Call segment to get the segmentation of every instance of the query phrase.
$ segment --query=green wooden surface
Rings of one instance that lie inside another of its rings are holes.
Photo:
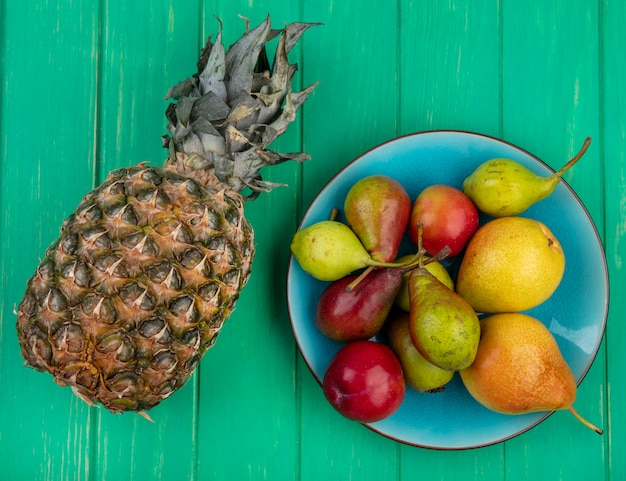
[[[626,410],[624,299],[620,294],[626,289],[626,61],[626,2],[618,1],[401,0],[385,2],[298,0],[157,0],[149,2],[0,0],[0,387],[0,479],[15,480],[321,480],[557,480],[626,480]],[[399,444],[342,418],[332,410],[299,354],[290,328],[284,288],[290,239],[304,211],[319,189],[338,171],[361,152],[397,135],[439,128],[478,131],[519,144],[555,167],[577,150],[585,135],[594,137],[589,153],[565,177],[589,209],[604,243],[611,281],[611,302],[606,334],[597,358],[579,389],[577,408],[605,429],[603,437],[583,429],[568,413],[557,413],[522,436],[487,448],[456,452],[434,451]],[[306,149],[314,158],[304,165],[284,164],[265,174],[269,180],[290,184],[247,204],[246,212],[256,231],[257,254],[252,277],[216,345],[184,388],[152,411],[153,425],[132,414],[116,416],[84,404],[45,375],[23,367],[16,339],[14,309],[39,259],[81,197],[115,168],[147,160],[159,164],[165,156],[159,138],[165,132],[164,95],[168,87],[192,73],[204,38],[218,29],[214,14],[222,18],[227,45],[244,30],[238,13],[258,24],[269,12],[277,26],[294,21],[324,22],[324,26],[309,30],[290,57],[300,63],[295,82],[301,86],[321,80],[292,129],[278,142],[285,151]]]

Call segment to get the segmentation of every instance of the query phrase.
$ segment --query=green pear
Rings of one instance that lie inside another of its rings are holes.
[[[291,251],[303,270],[319,280],[326,281],[332,281],[337,280],[356,270],[366,267],[371,257],[352,230],[344,224],[333,220],[326,220],[297,231],[292,240]]]
[[[462,182],[462,190],[476,205],[480,211],[490,216],[495,217],[515,216],[523,212],[535,203],[548,197],[553,192],[560,181],[563,174],[570,168],[583,156],[591,140],[588,136],[577,155],[565,164],[561,169],[546,177],[539,176],[527,168],[515,161],[505,158],[497,158],[489,160],[479,166]]]
[[[412,271],[409,281],[410,311],[410,332],[413,342],[420,353],[429,361],[442,369],[453,370],[460,370],[470,366],[475,357],[480,337],[480,322],[473,308],[458,294],[443,284],[425,268],[419,267]]]
[[[432,273],[438,280],[451,289],[454,290],[454,282],[449,273],[442,263],[438,261],[433,261],[423,265],[424,267]],[[411,271],[408,271],[403,274],[402,284],[395,300],[395,305],[406,312],[410,312],[410,305],[409,290],[408,288]],[[404,263],[410,261],[415,256],[411,255],[407,255],[396,259],[395,262]],[[427,256],[424,256],[424,261],[431,259]]]
[[[391,313],[385,324],[385,330],[391,347],[398,357],[402,366],[406,383],[417,391],[433,393],[444,390],[446,384],[454,377],[454,371],[441,369],[424,358],[416,348],[410,336],[409,319],[409,313],[397,309]]]
[[[304,271],[319,280],[332,282],[342,278],[355,271],[367,267],[406,267],[403,264],[380,262],[374,260],[353,231],[343,223],[333,220],[324,220],[311,225],[296,232],[292,239],[291,246],[292,253]]]
[[[582,418],[572,407],[576,397],[577,385],[573,373],[561,353],[554,337],[541,321],[528,315],[520,313],[500,313],[481,319],[481,339],[474,363],[465,370],[460,371],[461,378],[468,391],[479,403],[496,412],[514,415],[536,412],[568,409],[578,420],[601,435],[603,431]]]

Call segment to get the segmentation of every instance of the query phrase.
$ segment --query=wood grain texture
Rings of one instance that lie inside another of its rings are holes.
[[[444,129],[470,130],[494,136],[501,136],[501,41],[500,37],[501,19],[501,5],[490,0],[474,2],[425,2],[404,0],[401,4],[401,15],[399,47],[401,57],[399,62],[401,97],[400,107],[401,133],[408,133],[425,130]]]
[[[626,284],[626,120],[624,116],[626,109],[626,92],[623,81],[626,70],[626,58],[619,53],[626,19],[626,6],[623,2],[608,0],[600,4],[601,21],[600,44],[600,115],[601,141],[599,149],[603,172],[605,195],[603,210],[606,254],[611,286],[611,298],[606,335],[606,364],[607,388],[603,393],[606,412],[608,452],[605,468],[606,479],[613,481],[626,477],[626,465],[621,457],[626,451],[626,438],[623,434],[623,428],[626,424],[626,412],[621,406],[626,397],[626,384],[620,381],[620,367],[626,364],[626,352],[623,347],[626,336],[626,331],[621,320],[626,309],[626,301],[622,293]]]
[[[0,478],[18,481],[221,479],[319,480],[516,480],[619,481],[626,478],[626,452],[623,367],[626,363],[624,313],[626,222],[626,112],[625,3],[615,0],[568,2],[531,0],[522,4],[505,0],[400,0],[390,3],[307,0],[157,0],[153,2],[29,0],[0,0],[0,384],[5,388],[0,399]],[[580,387],[576,405],[581,414],[606,429],[602,437],[587,430],[566,412],[559,412],[520,437],[486,448],[454,452],[421,449],[395,442],[341,417],[330,407],[296,347],[287,311],[285,286],[290,241],[307,206],[325,183],[360,153],[398,135],[430,129],[460,129],[480,132],[514,142],[557,168],[576,152],[587,135],[593,138],[590,150],[565,178],[587,207],[605,246],[612,291],[606,336],[595,361]],[[232,43],[246,28],[240,14],[256,25],[270,13],[276,29],[291,21],[321,22],[325,25],[308,30],[289,58],[298,63],[297,88],[321,81],[291,128],[278,142],[277,149],[309,151],[313,159],[303,164],[287,163],[263,173],[268,180],[288,184],[247,204],[245,212],[255,229],[257,251],[251,279],[216,343],[186,386],[151,412],[154,424],[132,414],[116,415],[88,406],[44,375],[24,367],[16,340],[14,308],[46,247],[57,237],[62,222],[84,195],[112,169],[144,161],[159,165],[165,157],[159,138],[165,132],[164,95],[169,87],[194,72],[197,56],[208,35],[217,33],[217,15],[223,23],[225,45]]]
[[[2,209],[1,246],[2,255],[0,377],[7,395],[0,398],[0,453],[3,463],[3,476],[19,479],[45,480],[86,478],[89,471],[89,461],[94,452],[90,440],[95,415],[67,389],[63,390],[33,370],[24,368],[17,343],[13,310],[23,294],[26,280],[34,271],[46,247],[57,237],[63,217],[92,186],[95,157],[93,137],[96,101],[95,82],[97,67],[93,51],[98,18],[96,14],[75,9],[64,11],[60,2],[18,4],[10,2],[3,6],[5,17],[20,18],[20,22],[4,21],[2,112],[2,169],[0,173],[2,184],[0,203]],[[24,31],[38,33],[25,36]]]
[[[543,159],[554,168],[559,168],[577,152],[586,136],[592,136],[592,146],[583,159],[565,176],[565,180],[576,190],[592,215],[599,231],[603,231],[602,200],[604,195],[599,166],[598,146],[602,143],[598,136],[599,121],[598,108],[598,13],[596,2],[579,2],[575,4],[563,1],[542,5],[529,5],[524,10],[503,5],[503,135]],[[505,452],[507,480],[520,480],[537,477],[548,479],[596,479],[604,475],[604,461],[607,438],[598,436],[578,423],[569,413],[559,412],[523,437],[509,441]],[[604,353],[601,349],[594,366],[579,389],[576,406],[588,418],[601,425],[605,424],[601,386],[606,386],[603,369]],[[534,461],[548,452],[560,462],[538,463]],[[580,447],[584,441],[585,455],[581,455]]]

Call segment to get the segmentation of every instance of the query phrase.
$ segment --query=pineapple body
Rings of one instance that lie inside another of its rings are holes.
[[[59,239],[51,246],[29,282],[18,309],[17,332],[23,358],[35,369],[51,373],[59,385],[72,387],[75,393],[90,404],[101,403],[112,412],[133,411],[144,413],[184,385],[208,348],[212,345],[248,279],[254,253],[253,231],[243,214],[244,202],[279,185],[262,180],[260,169],[289,160],[304,161],[310,157],[304,152],[282,153],[267,149],[287,128],[316,84],[294,93],[290,85],[297,68],[286,56],[307,29],[316,24],[292,23],[279,30],[272,30],[269,17],[252,30],[247,20],[244,35],[226,50],[221,41],[221,26],[214,43],[210,36],[197,63],[198,72],[170,89],[165,99],[171,100],[166,109],[168,135],[161,138],[168,154],[163,167],[150,167],[144,164],[112,172],[101,185],[88,194],[63,225]],[[272,66],[265,51],[266,43],[279,36]]]
[[[244,198],[237,192],[213,189],[172,170],[141,165],[112,172],[104,183],[88,194],[62,227],[61,236],[49,249],[30,281],[18,311],[18,334],[23,356],[32,367],[52,374],[59,385],[72,387],[77,394],[90,403],[99,402],[112,412],[149,410],[185,383],[205,352],[215,341],[221,327],[232,311],[240,291],[248,279],[254,252],[253,231],[243,214]]]

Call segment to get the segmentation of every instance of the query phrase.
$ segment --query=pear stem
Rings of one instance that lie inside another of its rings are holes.
[[[426,264],[435,261],[440,261],[444,259],[450,255],[451,251],[451,249],[446,245],[433,257],[430,258],[423,263]]]
[[[403,268],[405,272],[407,272],[417,267],[423,267],[428,264],[433,262],[440,261],[447,257],[451,251],[448,246],[443,247],[436,255],[425,260],[424,259],[426,252],[422,245],[422,241],[421,240],[423,227],[421,223],[418,223],[418,250],[416,254],[407,261],[402,263],[380,262],[370,259],[370,262],[367,268],[351,282],[346,287],[347,292],[352,292],[363,279],[373,270],[377,267]]]
[[[408,272],[418,267],[423,267],[433,262],[441,261],[448,256],[451,251],[449,247],[445,245],[436,255],[425,260],[424,259],[426,252],[423,248],[416,253],[409,261],[402,263],[377,263],[374,265],[370,265],[350,283],[346,287],[347,292],[352,292],[363,279],[373,270],[377,267],[385,267],[400,268],[404,270],[404,272]]]
[[[603,434],[603,430],[594,425],[585,419],[579,414],[577,413],[573,407],[574,406],[569,406],[569,410],[574,416],[574,417],[584,425],[590,429],[601,435]]]
[[[351,292],[355,289],[358,284],[373,270],[374,270],[376,266],[370,265],[358,276],[351,282],[346,286],[346,291]]]
[[[555,176],[560,177],[579,160],[582,158],[589,146],[591,141],[591,137],[587,137],[578,153],[570,160],[560,169],[554,173]]]
[[[409,270],[416,267],[417,263],[421,260],[425,253],[426,252],[419,252],[406,262],[401,263],[381,262],[371,259],[369,264],[365,270],[346,286],[346,290],[349,292],[353,291],[361,281],[377,267],[400,268],[407,270]]]
[[[418,252],[421,252],[423,249],[422,241],[423,229],[423,224],[422,222],[418,222],[417,226],[418,230],[418,240],[417,244],[418,248]],[[423,267],[423,263],[420,263],[420,267]]]

